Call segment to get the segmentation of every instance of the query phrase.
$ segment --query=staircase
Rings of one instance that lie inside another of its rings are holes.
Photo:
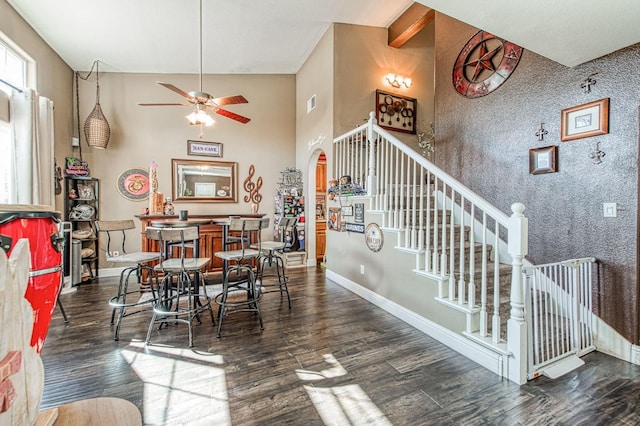
[[[466,319],[464,330],[450,330],[445,333],[455,332],[456,346],[472,349],[467,355],[473,358],[473,351],[491,356],[501,366],[495,369],[497,373],[522,385],[531,375],[527,346],[532,328],[525,320],[525,294],[530,283],[522,272],[527,252],[528,223],[521,203],[513,203],[509,217],[377,125],[373,112],[367,123],[335,139],[333,153],[333,177],[349,175],[367,191],[368,213],[377,216],[384,233],[396,234],[395,249],[415,258],[414,274],[437,286],[436,302]]]

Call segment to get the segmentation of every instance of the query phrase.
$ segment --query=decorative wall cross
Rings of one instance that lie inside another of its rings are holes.
[[[591,77],[593,77],[599,73],[595,72],[588,76],[581,84],[581,88],[583,89],[584,93],[590,93],[591,89],[591,86],[596,84],[596,80]]]
[[[548,131],[544,129],[544,122],[542,122],[540,123],[540,127],[538,130],[535,134],[538,138],[538,141],[543,141],[546,134],[547,136],[548,132]]]
[[[600,164],[602,163],[602,159],[606,154],[602,151],[599,148],[599,142],[596,142],[595,150],[590,153],[589,155],[592,160],[594,164]]]

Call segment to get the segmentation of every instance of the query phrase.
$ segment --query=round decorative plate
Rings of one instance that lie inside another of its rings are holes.
[[[453,85],[458,93],[468,98],[475,98],[484,96],[495,90],[507,80],[518,64],[522,55],[523,48],[515,44],[502,39],[484,31],[479,31],[468,41],[459,54],[453,69]]]
[[[123,171],[117,179],[116,186],[120,194],[127,199],[134,201],[142,201],[148,199],[150,186],[148,171],[143,169],[134,168]]]
[[[374,223],[367,224],[365,231],[365,241],[367,246],[371,251],[376,252],[380,251],[383,245],[384,241],[383,234],[378,224]]]

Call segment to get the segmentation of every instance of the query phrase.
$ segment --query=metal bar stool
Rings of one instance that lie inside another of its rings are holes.
[[[256,287],[256,283],[254,265],[261,254],[261,231],[269,227],[269,218],[258,219],[252,218],[232,218],[227,231],[239,234],[233,240],[240,248],[216,252],[215,256],[222,259],[226,266],[223,272],[223,291],[215,297],[215,302],[219,305],[218,318],[218,331],[217,338],[221,337],[221,330],[224,317],[230,313],[243,312],[256,312],[259,318],[260,330],[264,329],[259,303],[262,294]],[[257,232],[257,248],[251,248],[251,236],[253,232]],[[246,293],[246,298],[239,297],[237,293]]]
[[[109,300],[112,312],[110,325],[114,325],[116,311],[119,315],[115,323],[114,340],[119,340],[119,332],[121,324],[123,318],[140,312],[149,310],[151,306],[150,300],[141,297],[144,287],[152,285],[153,269],[148,263],[160,259],[160,253],[146,252],[127,253],[125,248],[126,236],[126,230],[135,229],[134,220],[116,220],[112,221],[96,221],[96,229],[100,232],[106,233],[107,239],[107,261],[118,264],[129,264],[121,271],[117,295]],[[120,253],[117,257],[112,255],[112,238],[116,238],[116,234],[121,239]],[[130,289],[130,277],[135,271],[139,288]],[[148,270],[149,283],[141,284],[142,270]],[[127,310],[131,308],[136,308],[132,311]]]
[[[207,293],[202,269],[210,263],[210,258],[187,257],[186,253],[190,243],[199,240],[198,227],[164,228],[147,227],[146,234],[148,239],[158,241],[161,247],[178,247],[180,257],[170,258],[171,249],[162,250],[162,261],[155,268],[156,272],[161,272],[163,276],[161,283],[155,291],[153,307],[153,315],[150,322],[145,344],[150,344],[151,333],[154,325],[159,323],[159,328],[171,322],[182,322],[188,324],[189,338],[189,346],[193,347],[193,324],[194,318],[200,324],[202,323],[199,316],[200,312],[209,311],[213,326],[215,322],[210,298]]]
[[[262,294],[263,293],[279,292],[282,299],[282,294],[286,294],[288,302],[289,309],[291,309],[291,300],[287,285],[289,280],[286,274],[285,263],[283,258],[284,252],[289,250],[294,240],[285,238],[287,231],[292,231],[297,222],[297,217],[283,217],[279,222],[278,226],[282,232],[278,232],[282,237],[283,241],[267,241],[263,242],[260,248],[261,252],[257,277],[258,286]],[[265,281],[265,272],[268,268],[270,271],[266,278],[273,277],[277,277],[277,282],[273,282]],[[250,247],[258,249],[257,245],[254,244]]]

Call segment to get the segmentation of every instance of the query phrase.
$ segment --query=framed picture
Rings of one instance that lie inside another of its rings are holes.
[[[353,216],[353,206],[349,206],[351,205],[347,206],[343,206],[341,212],[343,216]]]
[[[212,142],[205,142],[201,141],[187,140],[187,154],[190,155],[206,156],[217,157],[222,157],[222,143]]]
[[[557,172],[557,145],[547,147],[530,149],[529,152],[529,168],[530,174],[540,174]]]
[[[354,219],[356,223],[364,223],[364,203],[357,203],[356,202],[354,211],[355,217]]]
[[[609,110],[609,97],[596,101],[573,107],[562,110],[561,117],[561,140],[566,141],[606,134],[609,132],[608,122]]]
[[[341,208],[331,207],[329,209],[329,214],[327,224],[328,230],[341,231]]]
[[[376,100],[375,107],[377,124],[381,127],[389,130],[413,134],[416,134],[416,113],[417,103],[416,99],[402,96],[382,91],[378,89],[376,92]]]

